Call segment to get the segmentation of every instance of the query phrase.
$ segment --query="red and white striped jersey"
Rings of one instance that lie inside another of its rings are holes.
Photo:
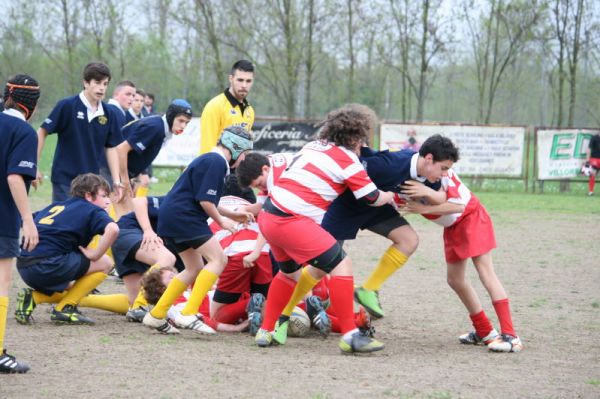
[[[448,202],[462,205],[466,208],[470,201],[475,198],[465,184],[461,181],[456,173],[450,168],[447,176],[442,177],[441,182],[443,191],[446,191]],[[424,214],[423,216],[432,221],[445,227],[453,225],[464,213],[464,211],[462,212],[444,215],[436,215]]]
[[[276,154],[272,154],[268,156],[270,164],[270,168],[266,184],[267,185],[266,189],[260,191],[257,195],[257,203],[264,204],[269,193],[273,187],[287,167],[292,160],[295,154],[291,153],[278,153]]]
[[[270,192],[270,196],[274,204],[283,211],[288,213],[306,216],[320,224],[326,211],[334,200],[346,189],[350,189],[357,199],[361,198],[378,189],[367,174],[357,155],[349,150],[324,141],[314,141],[307,144],[295,155],[274,185]]]
[[[259,231],[258,223],[252,222],[245,226],[239,224],[240,228],[235,234],[223,229],[210,217],[207,221],[211,230],[219,242],[225,254],[229,257],[233,257],[237,255],[246,255],[254,250]],[[233,210],[241,206],[251,205],[247,200],[233,196],[225,196],[220,199],[219,206],[226,207]],[[260,252],[264,253],[268,253],[270,249],[269,245],[265,244]]]

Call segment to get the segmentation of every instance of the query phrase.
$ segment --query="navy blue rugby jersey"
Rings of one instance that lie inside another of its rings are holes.
[[[28,191],[30,181],[36,178],[37,166],[37,150],[38,140],[36,132],[25,120],[19,111],[8,109],[0,114],[0,232],[0,236],[14,238],[18,238],[22,221],[8,185],[7,176],[11,174],[20,174],[24,179]]]
[[[186,238],[193,238],[206,233],[208,216],[200,205],[199,201],[208,201],[217,205],[222,194],[225,178],[229,170],[227,162],[223,155],[217,152],[210,152],[197,157],[186,169],[178,179],[171,190],[167,195],[159,210],[158,233],[161,237]]]
[[[98,112],[91,121],[88,121],[87,108],[81,99],[79,94],[59,101],[41,126],[50,134],[57,133],[58,139],[52,165],[51,182],[68,185],[76,175],[87,173],[99,173],[101,161],[104,157],[105,148],[115,147],[123,141],[118,120],[114,110],[105,103],[101,102],[103,113]]]
[[[128,155],[128,171],[131,178],[138,175],[151,165],[154,160],[158,155],[165,139],[171,137],[166,121],[162,116],[155,115],[138,120],[128,124],[122,130],[123,136],[132,148]]]
[[[165,196],[147,196],[147,210],[149,219],[153,230],[156,232],[157,228],[159,212],[160,207],[164,200]],[[120,229],[136,229],[141,230],[141,227],[138,222],[134,211],[122,216],[117,223]]]
[[[95,235],[103,234],[106,226],[113,221],[105,210],[80,197],[74,197],[64,201],[53,203],[40,211],[34,213],[34,219],[40,239],[39,243],[34,250],[30,252],[22,250],[21,257],[36,256],[54,256],[79,251],[78,246],[86,247]]]

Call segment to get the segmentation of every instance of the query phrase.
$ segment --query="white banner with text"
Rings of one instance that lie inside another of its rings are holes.
[[[523,157],[525,150],[525,136],[526,128],[517,126],[477,126],[443,125],[391,124],[381,124],[380,137],[380,149],[400,150],[406,148],[417,150],[426,139],[435,134],[439,134],[449,137],[459,149],[460,158],[454,167],[460,175],[480,175],[516,177],[522,176],[523,170]]]

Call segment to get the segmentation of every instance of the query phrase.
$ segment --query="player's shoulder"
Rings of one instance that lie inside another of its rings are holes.
[[[223,92],[215,96],[207,102],[204,108],[205,110],[211,108],[222,107],[223,105],[228,103],[228,99]]]

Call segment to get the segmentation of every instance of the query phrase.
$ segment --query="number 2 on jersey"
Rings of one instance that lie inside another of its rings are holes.
[[[54,223],[54,218],[59,214],[65,209],[65,206],[59,205],[60,206],[55,206],[50,209],[49,211],[49,215],[39,220],[38,224],[51,225]]]

